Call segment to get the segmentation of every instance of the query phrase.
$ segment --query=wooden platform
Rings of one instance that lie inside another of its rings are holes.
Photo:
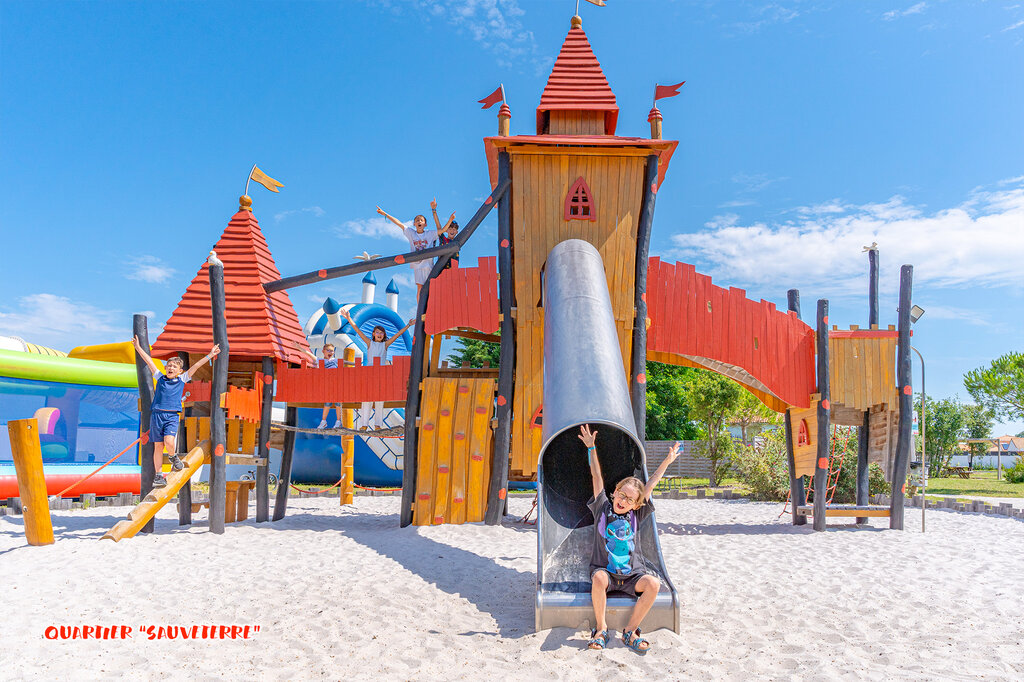
[[[885,506],[832,505],[826,508],[826,517],[890,517],[890,508]],[[796,514],[807,516],[813,516],[813,505],[797,506]]]

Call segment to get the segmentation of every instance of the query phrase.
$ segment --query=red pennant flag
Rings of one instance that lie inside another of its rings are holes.
[[[504,100],[503,89],[500,85],[496,90],[486,97],[477,101],[483,105],[481,108],[486,109],[499,102]]]
[[[684,81],[677,84],[664,86],[656,84],[656,90],[654,100],[675,96],[679,94],[679,88],[686,82]]]

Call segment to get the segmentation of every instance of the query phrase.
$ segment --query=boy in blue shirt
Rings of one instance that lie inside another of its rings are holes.
[[[648,572],[637,534],[641,524],[651,513],[650,497],[668,467],[679,455],[679,442],[675,443],[666,457],[645,485],[640,479],[631,476],[622,479],[615,485],[612,501],[608,499],[595,444],[597,432],[582,424],[579,438],[587,447],[588,460],[592,473],[593,496],[587,504],[594,516],[595,532],[590,564],[592,587],[591,593],[596,623],[589,645],[590,649],[605,649],[608,643],[606,616],[607,593],[613,591],[636,597],[637,601],[622,637],[624,644],[641,655],[646,654],[650,646],[649,642],[641,637],[639,625],[652,606],[660,588],[660,579]]]
[[[165,362],[165,372],[161,373],[149,355],[143,349],[137,336],[132,339],[136,352],[143,360],[156,378],[156,386],[151,408],[149,436],[154,445],[153,461],[155,474],[153,487],[166,487],[166,480],[161,473],[164,450],[168,453],[174,472],[182,470],[184,465],[176,453],[176,438],[179,422],[179,413],[182,407],[184,387],[198,369],[220,353],[219,345],[214,345],[209,353],[188,370],[184,371],[184,362],[178,357],[173,357]]]

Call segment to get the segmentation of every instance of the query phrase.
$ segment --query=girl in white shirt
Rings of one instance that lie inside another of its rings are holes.
[[[391,344],[396,340],[413,324],[414,320],[411,320],[388,340],[385,328],[379,325],[375,326],[372,332],[372,338],[368,338],[353,322],[348,311],[344,309],[341,314],[366,345],[367,349],[363,355],[363,366],[373,366],[375,358],[379,358],[379,365],[390,364],[388,358],[388,350]],[[361,430],[367,430],[372,416],[375,430],[383,429],[383,401],[361,402],[360,417]]]

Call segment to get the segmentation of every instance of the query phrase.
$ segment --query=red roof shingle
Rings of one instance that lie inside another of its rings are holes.
[[[224,265],[226,312],[231,359],[255,359],[270,357],[283,361],[303,363],[303,356],[295,347],[296,342],[306,349],[306,339],[287,292],[281,291],[266,295],[262,284],[281,278],[258,222],[250,210],[240,210],[232,218],[214,249]],[[213,343],[208,265],[205,261],[151,349],[153,357],[168,358],[178,352],[207,353]]]

